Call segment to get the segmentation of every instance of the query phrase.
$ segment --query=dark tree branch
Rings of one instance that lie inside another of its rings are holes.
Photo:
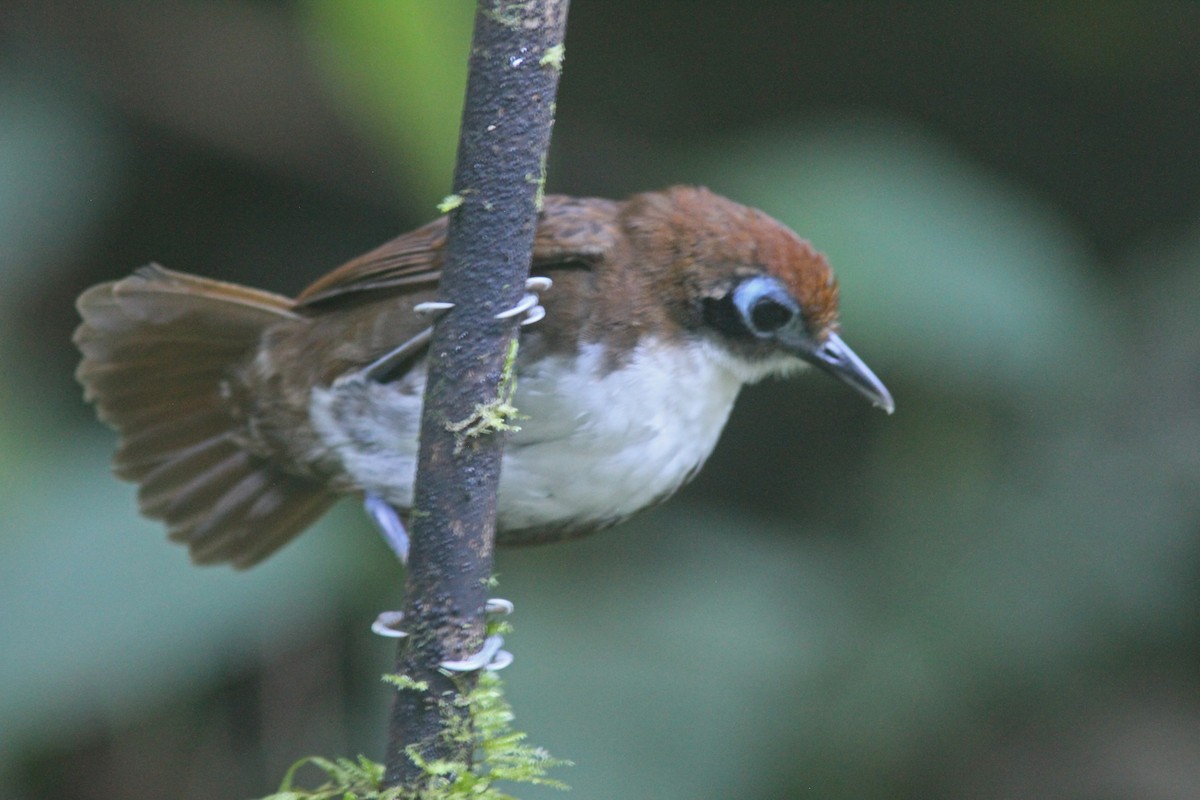
[[[412,541],[405,595],[405,625],[411,635],[399,648],[396,672],[428,684],[428,690],[399,689],[392,712],[385,784],[421,789],[425,775],[405,752],[414,745],[423,758],[470,762],[470,745],[445,733],[457,721],[447,718],[448,700],[474,683],[474,674],[453,681],[437,669],[440,661],[464,659],[482,646],[485,602],[495,539],[496,492],[505,433],[490,430],[468,438],[454,428],[500,398],[505,352],[516,333],[517,319],[496,320],[495,315],[519,302],[527,278],[560,67],[568,0],[478,0],[454,186],[461,203],[451,211],[440,295],[456,307],[436,324],[431,343],[413,511],[410,518]],[[466,711],[457,707],[458,724]]]

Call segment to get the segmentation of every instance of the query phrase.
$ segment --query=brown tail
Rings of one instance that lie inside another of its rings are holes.
[[[84,357],[75,375],[85,389],[85,398],[97,404],[99,417],[118,431],[121,439],[113,462],[117,476],[138,483],[141,513],[167,522],[172,540],[187,543],[194,562],[206,564],[228,562],[241,569],[252,566],[295,537],[329,508],[336,498],[317,482],[284,472],[241,446],[243,426],[222,394],[231,366],[246,358],[267,325],[293,316],[291,301],[282,296],[180,273],[152,264],[119,281],[98,285],[82,293],[76,305],[84,321],[73,337]]]

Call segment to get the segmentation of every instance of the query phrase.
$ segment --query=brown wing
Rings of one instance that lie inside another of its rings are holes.
[[[440,278],[442,255],[447,231],[447,218],[442,217],[420,228],[400,236],[328,273],[304,290],[297,298],[297,307],[312,306],[364,292],[404,289],[414,291],[435,287]],[[602,259],[612,248],[618,235],[615,220],[620,204],[608,200],[571,198],[566,196],[546,196],[534,243],[533,264],[536,269],[568,262],[593,263]]]
[[[596,263],[608,257],[616,245],[619,235],[617,218],[623,203],[595,198],[577,198],[559,195],[546,196],[536,233],[533,251],[533,263],[535,267],[572,262]]]
[[[346,263],[315,281],[296,298],[297,306],[314,306],[330,299],[363,292],[409,287],[413,290],[435,286],[440,278],[441,256],[446,234],[446,218],[442,217],[390,241],[373,250]]]

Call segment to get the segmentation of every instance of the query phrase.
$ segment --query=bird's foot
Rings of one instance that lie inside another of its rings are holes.
[[[525,326],[533,324],[544,318],[546,310],[540,304],[539,292],[548,291],[554,283],[550,278],[542,276],[534,276],[527,279],[525,285],[526,292],[518,303],[513,307],[495,315],[496,319],[507,319],[523,314],[520,325]]]
[[[513,307],[495,315],[495,319],[504,320],[520,315],[524,315],[521,321],[522,326],[535,323],[545,317],[545,310],[540,304],[539,292],[549,291],[553,283],[550,278],[542,276],[534,276],[527,279],[525,285],[526,292],[518,303]],[[427,301],[413,305],[413,311],[434,321],[455,307],[455,303],[444,301]]]
[[[481,670],[497,671],[506,667],[513,661],[513,655],[502,648],[504,640],[501,634],[493,634],[486,637],[483,645],[478,652],[462,660],[449,660],[441,662],[439,666],[442,670],[453,672],[471,672]],[[372,631],[378,635],[390,638],[406,638],[409,634],[399,627],[405,617],[403,611],[386,611],[379,614],[371,627]],[[507,600],[495,598],[487,600],[485,612],[489,618],[512,614],[513,604]]]

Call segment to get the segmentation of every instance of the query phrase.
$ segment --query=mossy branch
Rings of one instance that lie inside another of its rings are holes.
[[[416,746],[410,748],[409,756],[424,775],[423,786],[415,791],[402,786],[387,787],[384,783],[385,766],[359,755],[357,760],[308,757],[297,762],[288,770],[278,792],[262,800],[403,800],[408,797],[424,800],[515,800],[499,787],[499,783],[540,785],[566,790],[565,784],[548,776],[550,770],[571,763],[550,756],[544,749],[525,744],[525,734],[512,729],[513,713],[503,695],[503,684],[494,673],[485,673],[470,692],[440,702],[439,707],[447,722],[447,734],[460,739],[465,749],[474,754],[476,763],[427,759]],[[326,779],[319,785],[310,789],[296,787],[296,775],[304,767],[316,768]],[[388,675],[384,680],[410,691],[425,691],[405,676]],[[453,721],[461,718],[452,704],[459,704],[467,710],[468,724]]]
[[[465,659],[481,647],[486,633],[485,604],[491,585],[499,466],[506,432],[513,430],[517,317],[499,313],[517,305],[524,292],[544,183],[545,163],[562,60],[568,0],[478,0],[453,192],[438,205],[449,221],[439,294],[453,309],[437,320],[430,343],[413,508],[409,518],[412,540],[405,586],[404,621],[409,634],[399,645],[395,673],[385,678],[395,689],[386,762],[310,757],[293,766],[273,800],[396,799],[400,798],[510,800],[493,783],[504,781],[560,786],[545,771],[561,762],[524,743],[524,735],[510,729],[512,715],[493,673],[449,673],[438,665]],[[320,769],[327,781],[312,791],[293,787],[297,770],[307,765]]]
[[[485,723],[464,699],[476,691],[474,673],[452,678],[437,667],[443,661],[465,659],[482,646],[487,585],[492,569],[500,461],[507,431],[512,429],[513,358],[518,319],[496,315],[520,302],[528,274],[561,61],[568,0],[478,0],[453,192],[440,205],[449,221],[439,296],[455,306],[436,323],[430,345],[413,506],[424,513],[411,516],[411,547],[405,590],[405,623],[410,635],[400,646],[395,672],[413,684],[396,690],[383,786],[402,786],[413,797],[434,787],[479,779],[470,762],[476,757],[476,739],[464,733]],[[528,54],[557,54],[546,61]]]

